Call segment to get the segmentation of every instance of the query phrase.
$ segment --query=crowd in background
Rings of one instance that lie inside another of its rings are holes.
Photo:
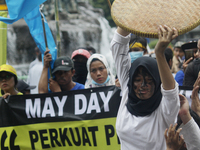
[[[100,87],[114,85],[122,90],[123,95],[117,118],[116,128],[121,144],[121,150],[131,149],[184,150],[184,149],[195,150],[200,149],[200,132],[199,128],[200,122],[200,103],[198,93],[200,82],[200,41],[197,39],[192,39],[186,42],[180,41],[176,42],[173,49],[167,47],[170,42],[177,37],[177,31],[166,26],[161,26],[159,30],[159,40],[153,52],[149,53],[147,49],[148,44],[146,39],[129,33],[118,27],[111,43],[111,48],[117,73],[113,74],[113,68],[110,68],[109,64],[105,56],[96,52],[95,48],[89,47],[83,47],[79,48],[72,53],[71,57],[63,56],[57,58],[54,63],[54,67],[49,72],[50,64],[52,58],[49,49],[44,53],[43,62],[39,49],[35,47],[36,59],[30,64],[27,83],[18,79],[16,71],[11,65],[3,64],[0,68],[0,85],[2,98],[6,98],[10,95],[17,95],[34,94],[58,92]],[[179,95],[179,85],[193,89],[191,96],[191,103],[190,105],[185,95]],[[53,74],[51,78],[49,74]]]

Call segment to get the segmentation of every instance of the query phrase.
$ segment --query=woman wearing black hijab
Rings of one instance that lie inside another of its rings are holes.
[[[175,123],[178,113],[180,105],[179,101],[178,90],[178,85],[175,81],[171,73],[164,54],[164,50],[173,39],[179,35],[176,29],[172,29],[166,26],[159,26],[158,36],[159,34],[159,40],[155,48],[156,58],[157,60],[147,57],[141,57],[137,59],[131,64],[130,58],[128,54],[129,48],[128,44],[130,39],[130,34],[119,27],[118,28],[111,43],[111,48],[115,62],[118,77],[121,84],[122,95],[122,100],[118,112],[116,124],[116,128],[121,144],[121,150],[131,150],[129,149],[138,150],[165,150],[166,148],[165,140],[163,134],[165,130],[171,123]]]
[[[158,69],[157,63],[155,59],[150,57],[141,57],[135,60],[135,61],[131,67],[129,72],[129,76],[128,89],[129,89],[127,107],[130,113],[136,116],[145,116],[152,113],[159,105],[161,101],[162,97],[160,85],[161,85],[161,82]],[[145,91],[150,91],[148,95],[143,93],[147,92]],[[148,80],[142,80],[144,76]],[[137,84],[138,85],[140,86],[138,88]],[[143,82],[142,84],[140,83]],[[149,84],[150,86],[147,85]]]

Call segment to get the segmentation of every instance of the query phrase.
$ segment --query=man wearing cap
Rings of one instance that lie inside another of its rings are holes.
[[[71,58],[73,61],[74,62],[75,74],[72,79],[73,79],[74,82],[77,82],[82,84],[85,85],[85,83],[87,76],[88,73],[86,65],[88,59],[91,55],[90,54],[87,50],[83,49],[77,49],[79,50],[75,50],[72,54]]]
[[[184,54],[185,55],[182,49],[181,50],[181,46],[185,43],[183,42],[179,41],[175,43],[173,50],[174,51],[174,55],[172,60],[173,64],[172,62],[172,67],[171,69],[172,73],[176,73],[175,74],[180,70],[180,66],[184,58]]]
[[[192,50],[193,52],[193,61],[190,63],[188,65],[184,73],[185,73],[184,79],[183,82],[183,86],[193,86],[198,76],[200,69],[200,55],[199,50],[200,46],[199,46],[200,44],[197,45],[198,41],[197,39],[194,39],[192,40],[187,43],[186,43],[183,45],[182,46],[183,51],[185,52],[189,50]]]
[[[75,90],[84,89],[84,85],[76,82],[73,82],[72,79],[73,75],[75,74],[74,65],[73,61],[68,57],[67,56],[63,56],[58,58],[57,58],[54,63],[54,66],[52,71],[53,79],[49,79],[49,87],[52,92],[56,92],[67,91]],[[48,73],[49,63],[52,59],[52,57],[50,53],[48,52],[51,50],[47,50],[44,54],[44,65],[43,69],[39,83],[39,89],[38,87],[39,93],[48,93]]]

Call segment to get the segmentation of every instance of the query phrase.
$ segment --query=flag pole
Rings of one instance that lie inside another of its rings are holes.
[[[57,52],[57,54],[58,58],[61,54],[61,43],[60,36],[59,21],[59,17],[58,4],[58,0],[55,0],[55,6],[54,4],[55,10],[55,15],[56,29],[57,29],[56,34],[56,38]]]
[[[3,23],[5,22],[0,22],[0,43],[1,41],[0,50],[0,67],[1,65],[6,63],[7,53],[7,24]],[[7,17],[7,6],[5,0],[0,0],[0,16],[5,17]],[[0,96],[2,95],[0,91]],[[1,88],[0,90],[1,92]]]
[[[4,64],[6,63],[7,55],[7,24],[3,22],[0,21],[0,43],[1,41],[0,50],[0,65]],[[5,17],[7,17],[8,12],[7,9],[8,11],[7,6],[5,0],[0,0],[0,16]]]
[[[111,8],[111,4],[110,0],[107,0],[110,10]]]
[[[43,16],[44,15],[41,15],[42,21],[43,30],[45,43],[46,50],[48,50],[48,46],[46,34],[45,25],[45,20]],[[49,63],[49,70],[51,79],[52,77],[52,73],[51,66]]]

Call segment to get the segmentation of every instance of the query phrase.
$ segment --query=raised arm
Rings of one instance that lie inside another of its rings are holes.
[[[39,81],[38,88],[38,93],[48,93],[48,69],[50,65],[49,64],[50,61],[52,61],[52,57],[50,53],[48,52],[51,50],[46,50],[44,54],[44,64],[41,76]]]
[[[166,60],[164,52],[169,43],[178,36],[178,31],[174,28],[172,29],[165,25],[163,26],[159,26],[159,29],[158,34],[159,40],[157,44],[156,43],[155,52],[158,65],[159,72],[162,84],[164,90],[170,90],[175,88],[175,81],[173,77],[169,67]]]
[[[110,50],[111,48],[113,58],[115,62],[115,66],[117,71],[117,75],[120,83],[121,85],[122,90],[127,87],[127,85],[129,74],[129,70],[131,66],[131,60],[129,54],[128,56],[129,46],[130,37],[129,35],[130,33],[126,31],[119,27],[118,27],[115,33],[110,45]]]
[[[195,150],[199,149],[200,145],[200,130],[197,124],[194,120],[190,114],[189,109],[189,105],[188,101],[185,96],[181,95],[179,95],[180,97],[180,107],[179,116],[181,119],[183,123],[181,134],[183,135],[186,146],[188,150]],[[196,90],[195,88],[193,91]]]

